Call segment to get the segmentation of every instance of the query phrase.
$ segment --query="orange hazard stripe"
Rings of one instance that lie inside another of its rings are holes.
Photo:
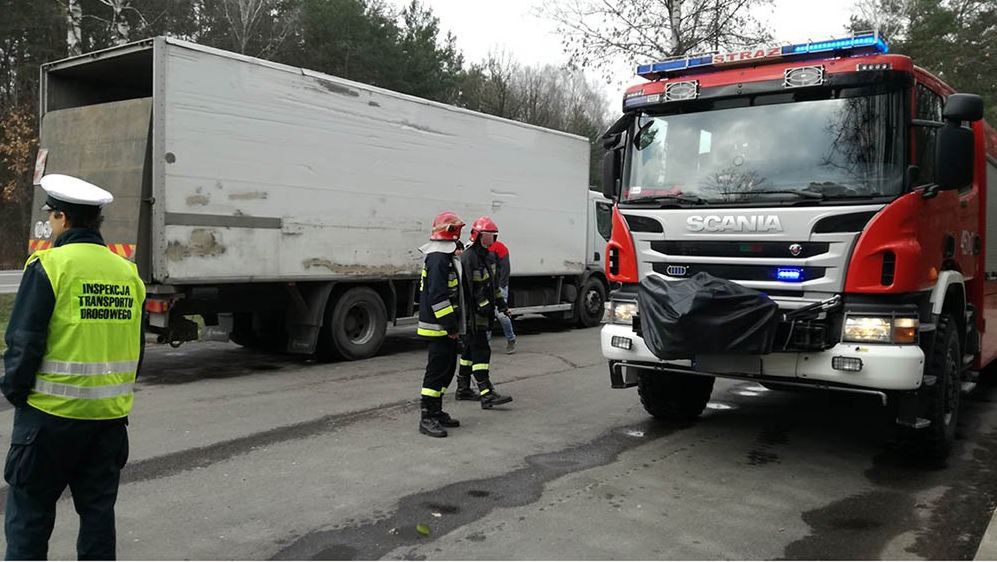
[[[136,244],[110,243],[106,245],[112,252],[127,259],[132,259],[135,254],[136,248]],[[30,253],[51,248],[52,244],[52,240],[33,239],[29,239],[28,244],[28,249]]]
[[[47,249],[51,246],[52,242],[48,240],[30,239],[28,246],[29,252],[33,252],[42,250]]]
[[[114,253],[118,255],[127,259],[130,259],[134,256],[136,245],[132,244],[112,243],[113,244],[108,244],[108,248]]]

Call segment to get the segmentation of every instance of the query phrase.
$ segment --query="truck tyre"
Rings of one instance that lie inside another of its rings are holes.
[[[931,422],[927,428],[919,429],[904,428],[909,434],[908,443],[913,446],[913,453],[923,458],[936,461],[946,459],[953,445],[960,408],[962,355],[957,325],[951,315],[945,314],[938,319],[934,339],[926,351],[925,370],[925,377],[934,377],[934,384],[922,386],[922,416]]]
[[[578,327],[584,328],[598,326],[601,322],[605,312],[606,288],[598,277],[592,276],[582,286],[574,306],[574,319]]]
[[[698,417],[705,408],[711,395],[715,378],[696,375],[680,375],[660,373],[648,370],[641,370],[638,374],[638,393],[642,404],[646,411],[657,419],[667,421],[691,421]]]
[[[364,359],[375,355],[384,342],[387,325],[387,315],[386,308],[379,294],[369,287],[354,287],[342,294],[333,304],[327,314],[323,343],[333,355],[348,360]]]

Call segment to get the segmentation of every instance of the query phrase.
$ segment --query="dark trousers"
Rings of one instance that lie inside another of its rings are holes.
[[[55,521],[57,501],[68,485],[80,520],[77,553],[80,560],[114,560],[116,556],[115,518],[114,511],[121,469],[126,463],[128,454],[127,419],[100,421],[71,420],[52,416],[28,406],[16,409],[10,449],[5,464],[4,476],[9,485],[5,514],[6,560],[42,560],[47,558],[49,541]]]
[[[462,376],[473,375],[480,392],[488,387],[491,350],[488,338],[488,331],[480,327],[476,332],[467,336],[460,363],[460,372]]]
[[[452,382],[455,372],[458,353],[458,341],[447,337],[436,337],[429,343],[428,358],[422,389],[422,403],[427,406],[433,411],[437,410],[437,406],[442,407],[442,396],[446,389]]]

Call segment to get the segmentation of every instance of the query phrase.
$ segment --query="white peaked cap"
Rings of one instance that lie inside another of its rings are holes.
[[[93,184],[75,177],[59,174],[48,174],[41,178],[40,183],[42,188],[51,198],[64,202],[79,205],[102,207],[112,202],[114,198],[111,193]]]

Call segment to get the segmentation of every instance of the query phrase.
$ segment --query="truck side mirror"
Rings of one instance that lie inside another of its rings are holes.
[[[955,190],[964,188],[973,181],[975,140],[973,130],[962,126],[962,122],[980,120],[983,115],[983,102],[979,96],[971,94],[951,94],[946,102],[943,112],[943,116],[946,122],[937,132],[935,156],[936,183],[939,190]]]
[[[622,172],[623,154],[624,147],[620,145],[627,129],[629,129],[635,119],[635,113],[622,115],[602,136],[603,146],[608,152],[603,156],[602,183],[603,193],[606,198],[616,200],[619,191]]]
[[[622,162],[622,154],[623,150],[619,148],[613,148],[605,153],[603,160],[602,179],[603,187],[603,193],[605,197],[612,200],[616,199],[621,172]]]
[[[943,119],[959,122],[967,121],[972,122],[977,121],[983,118],[984,110],[984,103],[980,96],[973,94],[957,93],[949,96],[946,100],[943,111]]]

